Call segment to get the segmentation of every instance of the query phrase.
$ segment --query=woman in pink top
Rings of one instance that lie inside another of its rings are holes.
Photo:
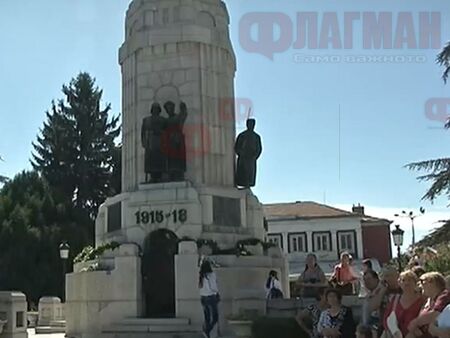
[[[347,295],[353,294],[353,283],[359,279],[353,268],[350,264],[350,254],[347,252],[342,252],[340,259],[340,263],[334,267],[334,272],[330,280],[333,285],[338,289],[339,289],[342,294]]]

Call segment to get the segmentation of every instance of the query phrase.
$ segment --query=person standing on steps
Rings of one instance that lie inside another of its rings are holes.
[[[218,304],[220,300],[216,274],[213,272],[211,264],[208,260],[204,260],[201,264],[200,268],[199,277],[199,283],[198,285],[201,298],[201,304],[203,308],[204,315],[203,334],[204,338],[210,338],[211,332],[218,323],[219,318],[218,309]]]

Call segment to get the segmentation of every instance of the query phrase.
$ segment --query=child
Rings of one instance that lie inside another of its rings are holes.
[[[356,334],[356,338],[372,338],[374,337],[370,326],[360,325],[357,327]]]
[[[270,271],[270,272],[265,286],[267,294],[267,299],[272,299],[283,298],[283,296],[282,287],[280,282],[278,279],[277,272],[273,270]]]

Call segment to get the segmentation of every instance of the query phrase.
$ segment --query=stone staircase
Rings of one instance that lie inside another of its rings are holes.
[[[103,333],[115,338],[165,338],[202,338],[201,327],[194,326],[190,323],[189,319],[181,318],[154,319],[144,318],[128,318],[110,326],[104,328]]]
[[[66,321],[64,320],[57,320],[53,321],[50,321],[49,325],[45,326],[37,326],[35,329],[36,334],[48,334],[65,333],[66,329]]]

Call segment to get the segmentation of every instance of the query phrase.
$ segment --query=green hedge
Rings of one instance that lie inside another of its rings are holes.
[[[309,335],[302,330],[297,323],[294,318],[275,318],[263,317],[258,319],[253,323],[252,328],[252,338],[309,338]]]
[[[74,259],[74,263],[80,263],[85,262],[99,258],[102,255],[108,250],[112,250],[112,251],[118,248],[121,244],[113,241],[113,242],[108,243],[100,246],[96,248],[89,246],[85,247]]]

